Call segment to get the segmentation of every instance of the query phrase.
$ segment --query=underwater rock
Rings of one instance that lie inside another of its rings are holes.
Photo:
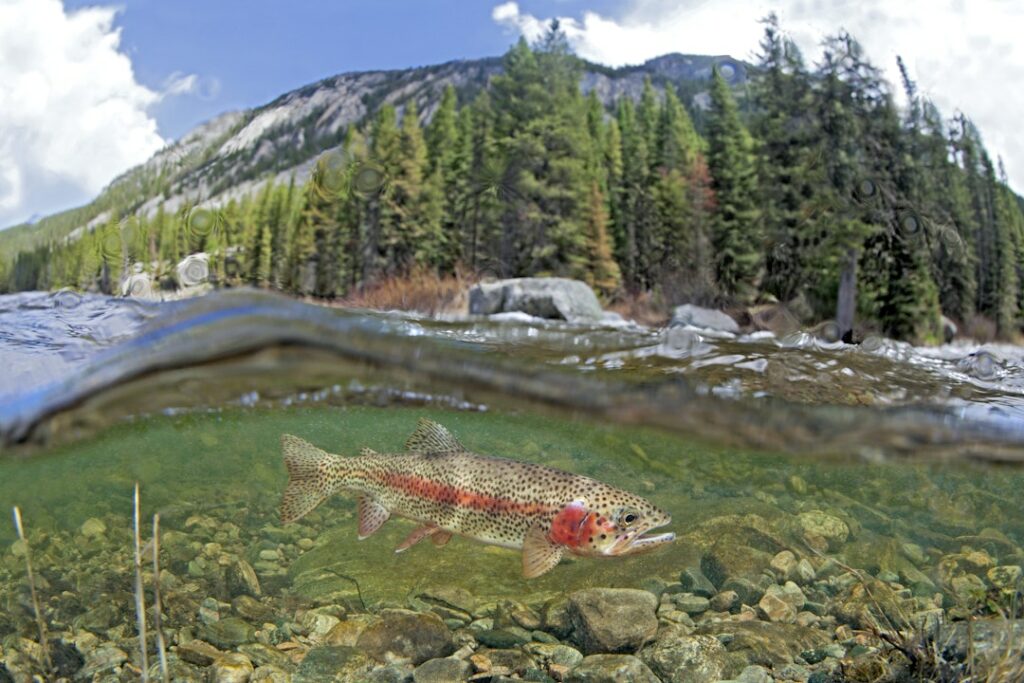
[[[585,654],[613,653],[637,649],[654,637],[658,627],[656,612],[657,600],[652,593],[635,589],[593,588],[574,592],[569,597],[570,616],[573,638]]]
[[[210,644],[198,639],[194,639],[188,642],[178,645],[175,651],[178,657],[184,661],[203,667],[209,666],[215,660],[225,653]]]
[[[572,626],[569,603],[568,599],[563,597],[553,600],[546,604],[542,610],[542,629],[560,638],[566,638],[571,631]]]
[[[472,670],[472,665],[463,660],[451,658],[436,658],[427,661],[416,668],[413,674],[413,680],[417,683],[461,683],[467,679]]]
[[[325,643],[331,645],[356,646],[359,637],[366,628],[371,622],[371,618],[354,615],[341,621],[332,628],[325,638]]]
[[[101,520],[97,518],[89,518],[80,526],[80,533],[87,538],[91,538],[103,536],[107,530],[106,524]]]
[[[632,655],[618,654],[596,654],[584,658],[581,664],[571,671],[570,675],[565,679],[567,683],[659,683],[659,679],[654,674],[641,660]]]
[[[284,670],[277,667],[269,666],[259,666],[254,672],[249,683],[292,683],[292,676]]]
[[[474,613],[479,605],[479,600],[467,590],[456,586],[439,586],[430,588],[419,593],[417,597],[429,603],[442,605],[470,615]]]
[[[728,635],[726,646],[731,661],[742,661],[748,664],[759,664],[764,666],[775,667],[790,663],[804,651],[826,647],[832,643],[832,635],[828,632],[820,629],[791,624],[752,620],[748,621],[719,622],[702,624],[696,631],[696,635],[713,636],[716,640]]]
[[[111,646],[104,646],[96,649],[86,654],[84,666],[79,670],[77,678],[89,680],[98,674],[115,670],[128,660],[127,654],[119,648]]]
[[[86,629],[96,633],[100,633],[111,627],[122,618],[115,606],[108,602],[104,602],[75,618],[73,624],[76,629]]]
[[[761,599],[758,604],[761,611],[769,621],[791,623],[795,622],[797,613],[796,609],[790,604],[770,590]]]
[[[710,601],[710,605],[713,610],[720,612],[726,612],[732,609],[738,603],[739,599],[737,592],[730,590],[726,590],[715,595]]]
[[[679,580],[683,591],[692,593],[695,595],[707,598],[711,598],[716,592],[715,586],[704,574],[698,567],[688,567],[681,572]]]
[[[670,327],[679,326],[691,326],[732,333],[739,333],[739,326],[733,318],[723,312],[688,304],[675,307],[669,325]]]
[[[760,585],[749,579],[744,577],[729,577],[722,585],[722,592],[735,594],[740,604],[751,605],[756,604],[764,593],[764,589]]]
[[[701,558],[701,568],[703,572],[714,585],[722,589],[728,578],[746,578],[755,581],[770,564],[772,556],[766,552],[747,546],[735,544],[731,539],[723,539],[710,548]]]
[[[961,621],[941,625],[935,642],[942,644],[943,653],[952,659],[962,661],[966,659],[970,653],[976,658],[982,661],[994,661],[1016,650],[1019,659],[1019,648],[1024,636],[1024,619],[995,619],[991,620],[974,620],[970,622]]]
[[[228,617],[206,624],[200,631],[201,637],[214,645],[225,649],[230,648],[246,643],[254,641],[256,629],[244,620],[236,617]]]
[[[226,579],[228,589],[233,596],[242,595],[249,595],[255,597],[260,597],[262,593],[261,587],[256,573],[251,564],[243,559],[239,559],[228,570]]]
[[[250,643],[241,645],[237,648],[239,652],[247,656],[255,667],[270,665],[281,668],[288,668],[291,662],[287,655],[283,652],[263,643]]]
[[[867,581],[856,581],[844,589],[833,601],[832,612],[840,622],[848,624],[853,627],[868,630],[877,629],[882,625],[892,623],[901,623],[901,617],[904,612],[901,601],[890,585],[884,582],[872,579]]]
[[[565,278],[518,278],[502,280],[491,283],[481,283],[470,289],[469,296],[469,313],[475,315],[486,315],[517,311],[541,318],[562,319],[571,322],[598,322],[602,320],[603,312],[594,291],[584,282]]]
[[[827,550],[836,551],[842,543],[846,541],[850,533],[849,527],[842,519],[818,510],[799,513],[796,518],[796,532],[814,548],[823,552]]]
[[[691,593],[683,593],[672,596],[672,602],[679,610],[691,616],[703,613],[709,609],[711,601],[707,598],[695,595]]]
[[[292,679],[293,683],[363,683],[368,680],[368,673],[373,667],[372,661],[358,648],[328,646],[311,649],[302,660]]]
[[[531,638],[527,635],[520,634],[507,629],[491,629],[479,631],[474,633],[475,638],[482,644],[489,647],[498,648],[512,648],[530,642]]]
[[[533,643],[526,646],[527,651],[547,664],[552,664],[571,669],[580,664],[584,658],[583,654],[574,648],[558,643]]]
[[[1019,565],[1001,565],[989,569],[986,575],[990,583],[997,588],[1005,590],[1013,590],[1020,587],[1023,570]]]
[[[229,653],[217,658],[212,664],[210,673],[213,683],[248,683],[254,671],[254,667],[247,656],[237,653]]]
[[[788,550],[783,550],[774,556],[770,562],[770,567],[775,571],[777,575],[785,578],[789,578],[791,573],[795,572],[797,564],[797,560],[794,554]]]
[[[264,604],[249,595],[240,595],[232,600],[231,605],[235,612],[242,618],[255,623],[260,623],[273,620],[275,616],[275,610],[269,605]]]
[[[482,648],[475,653],[490,662],[492,672],[502,671],[511,674],[523,674],[530,669],[536,668],[536,662],[526,653],[517,649],[494,649]]]
[[[444,657],[452,653],[455,649],[451,633],[440,618],[434,614],[424,614],[398,609],[388,609],[381,612],[381,620],[368,626],[360,635],[357,641],[357,648],[383,663],[392,658],[409,659],[415,666],[429,659]]]
[[[725,649],[717,638],[703,635],[691,635],[680,627],[673,627],[661,633],[655,643],[641,651],[640,657],[661,680],[673,683],[702,683],[706,681],[716,681],[722,678],[725,665]]]
[[[735,679],[736,683],[771,683],[775,680],[765,667],[758,665],[751,665],[744,668],[742,672]],[[790,680],[784,677],[780,670],[777,680]],[[794,680],[806,680],[806,675]]]

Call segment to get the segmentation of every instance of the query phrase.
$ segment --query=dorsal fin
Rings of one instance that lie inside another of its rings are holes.
[[[370,457],[378,455],[375,451],[367,447],[365,447],[360,450],[360,457]]]
[[[426,418],[421,418],[414,433],[410,436],[405,445],[407,450],[424,454],[458,452],[463,452],[467,449],[443,426]]]

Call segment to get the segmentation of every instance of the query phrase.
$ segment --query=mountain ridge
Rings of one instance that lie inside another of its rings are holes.
[[[39,245],[69,239],[110,219],[112,211],[120,217],[135,214],[153,215],[161,206],[170,213],[186,204],[213,207],[258,191],[267,180],[304,182],[318,157],[339,145],[348,126],[360,124],[386,102],[401,110],[409,99],[415,99],[423,123],[431,118],[447,85],[455,87],[461,101],[468,101],[503,70],[500,56],[397,69],[342,72],[293,89],[260,106],[240,111],[228,111],[204,121],[145,161],[116,177],[90,203],[0,230],[0,258],[8,260]],[[712,67],[717,65],[736,87],[745,84],[750,65],[727,55],[695,55],[668,53],[635,65],[614,68],[583,61],[582,92],[596,91],[606,106],[624,94],[637,99],[648,76],[659,90],[669,83],[687,90],[689,108],[698,110]]]

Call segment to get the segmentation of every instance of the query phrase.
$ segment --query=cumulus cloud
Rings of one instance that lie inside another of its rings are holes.
[[[992,154],[1003,156],[1011,182],[1018,191],[1024,190],[1024,138],[1016,133],[1024,107],[1024,45],[1018,40],[1020,27],[1024,25],[1024,3],[996,0],[907,0],[897,3],[880,0],[780,0],[767,2],[733,0],[630,0],[614,18],[585,10],[580,17],[559,17],[571,44],[582,58],[614,66],[638,63],[667,52],[726,54],[742,59],[752,59],[763,30],[758,20],[775,10],[785,30],[802,49],[809,62],[819,58],[821,39],[842,27],[859,39],[870,59],[885,71],[890,83],[899,83],[895,55],[901,55],[923,94],[933,100],[948,117],[961,110],[977,123]],[[492,19],[531,40],[542,34],[550,19],[523,13],[516,2],[506,2],[493,8]]]
[[[165,144],[148,110],[161,96],[136,82],[130,59],[120,49],[120,30],[113,25],[117,9],[106,7],[91,7],[67,13],[60,0],[0,0],[0,123],[0,226],[10,225],[36,213],[46,213],[89,200],[119,173],[145,160]],[[174,93],[186,92],[189,78],[180,74],[172,89]]]

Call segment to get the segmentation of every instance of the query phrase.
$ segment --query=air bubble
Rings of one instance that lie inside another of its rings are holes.
[[[817,336],[822,340],[829,343],[833,343],[838,342],[841,338],[841,332],[838,324],[833,321],[826,321],[819,326],[817,330]]]
[[[218,231],[221,222],[219,213],[208,209],[194,209],[189,213],[186,225],[188,233],[192,238],[204,238]]]
[[[916,235],[920,229],[920,221],[914,214],[908,213],[902,216],[900,222],[901,227],[904,233],[909,236]]]
[[[192,254],[184,259],[177,267],[178,278],[181,286],[193,286],[206,282],[209,276],[209,266],[208,259],[205,254]]]
[[[383,170],[373,164],[366,163],[362,165],[356,173],[353,179],[353,187],[356,191],[365,195],[373,194],[379,191],[384,184],[385,176]]]
[[[52,297],[55,307],[60,308],[69,309],[77,307],[81,303],[82,299],[80,294],[69,288],[63,288],[54,293]]]
[[[980,350],[967,357],[969,370],[976,378],[987,381],[998,379],[1000,368],[1000,363],[996,356],[990,352],[984,350]]]
[[[326,199],[331,199],[339,196],[344,192],[346,181],[346,168],[348,164],[346,157],[340,152],[335,150],[326,153],[318,159],[319,172],[316,177],[316,190]]]
[[[884,338],[874,335],[869,335],[861,342],[861,349],[872,354],[879,351],[884,347]]]

